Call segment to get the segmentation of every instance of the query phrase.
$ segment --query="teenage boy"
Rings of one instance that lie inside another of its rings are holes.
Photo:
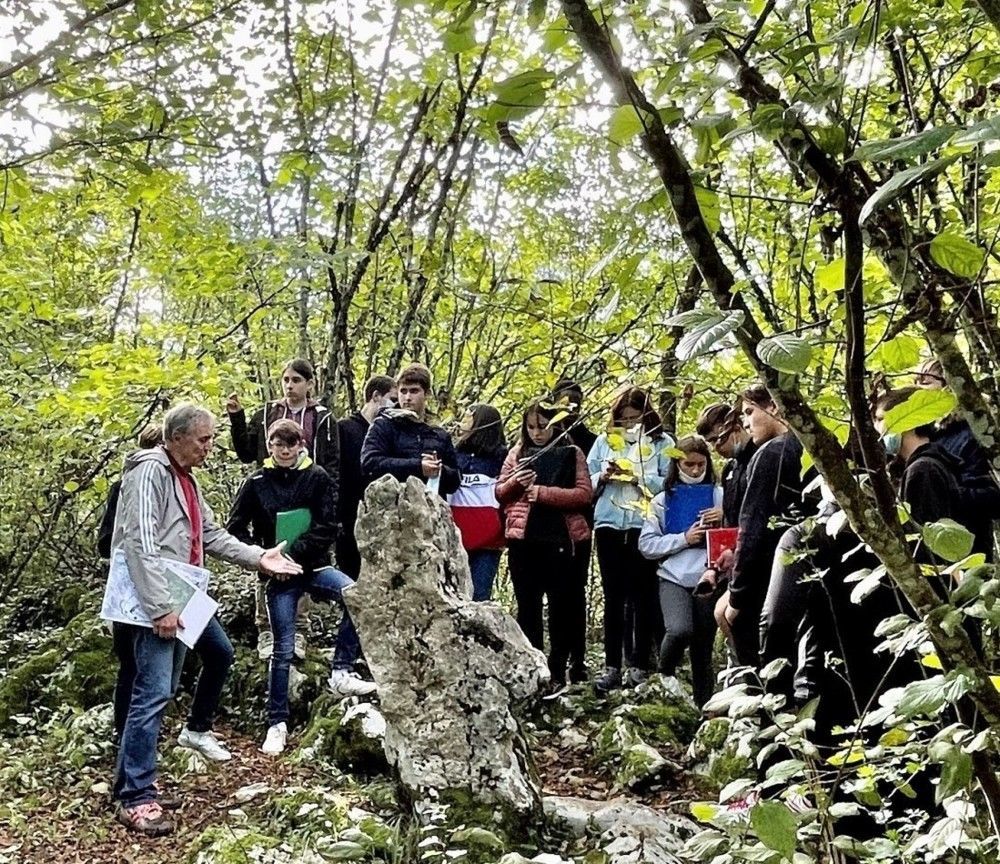
[[[351,671],[360,650],[357,634],[342,599],[342,590],[354,583],[352,579],[331,566],[329,552],[336,533],[336,514],[330,492],[331,481],[325,471],[313,463],[306,450],[302,428],[293,421],[285,419],[272,423],[267,435],[270,458],[244,482],[234,501],[227,526],[228,530],[238,538],[269,546],[275,543],[278,514],[305,509],[309,515],[309,526],[285,549],[285,554],[302,567],[302,574],[291,578],[276,577],[266,580],[267,609],[274,638],[274,649],[270,658],[267,736],[261,751],[274,756],[284,751],[287,737],[289,669],[293,658],[296,609],[300,598],[307,593],[315,599],[335,602],[342,606],[342,615],[329,682],[330,690],[341,696],[367,695],[375,691],[375,685],[362,679]]]
[[[245,412],[236,393],[229,394],[226,406],[231,425],[233,446],[240,461],[245,464],[257,463],[260,467],[268,456],[267,443],[267,431],[277,419],[290,419],[298,423],[303,430],[307,449],[312,460],[326,471],[332,481],[331,492],[336,506],[340,469],[339,436],[336,423],[331,412],[312,398],[315,381],[315,372],[311,363],[302,357],[285,363],[281,379],[283,398],[266,404],[255,412],[248,423]],[[263,587],[259,584],[255,599],[255,615],[258,632],[258,655],[261,660],[268,660],[273,649],[273,638],[268,622]],[[304,632],[296,633],[295,654],[301,660],[305,655]]]
[[[734,406],[722,403],[713,404],[702,411],[696,423],[696,430],[725,462],[721,476],[721,485],[723,489],[723,527],[738,527],[740,509],[746,489],[749,463],[758,448],[740,421],[742,400]]]
[[[461,481],[456,454],[451,438],[444,429],[426,423],[426,404],[431,391],[431,375],[426,366],[414,363],[402,370],[396,379],[399,408],[384,408],[372,423],[362,446],[362,471],[367,483],[388,473],[403,483],[410,476],[421,478],[426,482],[436,482],[439,494],[444,496],[457,490]]]
[[[757,384],[742,393],[742,412],[743,424],[757,448],[749,463],[746,489],[739,516],[739,540],[732,564],[729,587],[716,606],[716,621],[728,636],[739,665],[758,666],[760,616],[769,583],[775,551],[787,525],[772,525],[772,520],[788,522],[801,520],[794,514],[802,499],[801,461],[802,444],[788,429],[767,389]]]
[[[589,577],[592,548],[592,541],[588,539],[577,544],[577,554],[573,557],[577,567],[571,600],[573,629],[570,641],[569,677],[570,683],[580,683],[586,681],[588,676],[585,660],[587,619],[586,590]],[[571,443],[578,447],[587,458],[598,436],[586,426],[581,417],[584,395],[582,387],[571,378],[563,378],[557,381],[551,392],[551,400],[562,409],[569,412],[562,424]],[[635,613],[631,608],[627,613],[625,651],[631,655],[634,649],[628,636]],[[658,615],[654,618],[653,644],[659,644],[663,634]],[[648,658],[636,658],[636,666],[632,668],[635,675],[640,676],[647,665]],[[592,529],[594,525],[594,507],[592,503],[584,513]]]
[[[354,534],[354,527],[360,502],[366,487],[361,467],[361,453],[364,440],[374,418],[384,408],[394,407],[396,403],[396,381],[390,377],[378,374],[367,381],[363,390],[365,402],[359,411],[339,421],[338,426],[340,449],[340,471],[338,515],[339,530],[336,546],[336,560],[338,568],[355,580],[360,572],[360,556]]]

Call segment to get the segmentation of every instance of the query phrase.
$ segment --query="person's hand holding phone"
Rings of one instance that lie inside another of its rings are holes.
[[[713,507],[701,511],[699,515],[700,519],[700,524],[705,527],[716,527],[721,524],[722,516],[722,511],[721,507]]]
[[[441,469],[441,461],[439,456],[435,453],[423,453],[421,460],[421,469],[423,476],[429,478],[439,476]]]

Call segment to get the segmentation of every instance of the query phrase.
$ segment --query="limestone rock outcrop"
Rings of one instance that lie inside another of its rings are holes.
[[[357,517],[356,535],[363,562],[358,583],[345,591],[345,600],[359,633],[365,657],[378,688],[380,710],[386,721],[384,750],[404,786],[415,799],[428,797],[498,808],[511,815],[540,811],[540,790],[514,712],[549,679],[544,655],[532,648],[514,620],[495,603],[472,603],[468,560],[446,504],[414,477],[403,484],[386,475],[369,486]]]

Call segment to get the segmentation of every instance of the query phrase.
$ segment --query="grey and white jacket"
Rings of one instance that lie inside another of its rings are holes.
[[[138,451],[126,458],[112,540],[112,556],[115,549],[123,548],[129,572],[145,612],[154,620],[170,612],[172,608],[161,557],[187,563],[190,557],[191,523],[182,488],[171,467],[168,454],[160,447]],[[218,524],[195,482],[201,512],[203,549],[205,554],[251,570],[256,569],[264,550],[261,546],[243,544]]]

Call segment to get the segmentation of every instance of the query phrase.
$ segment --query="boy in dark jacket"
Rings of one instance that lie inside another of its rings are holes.
[[[340,449],[340,475],[338,505],[338,521],[340,528],[337,539],[336,552],[337,567],[356,580],[360,572],[360,556],[354,534],[354,527],[359,507],[366,485],[361,467],[361,454],[364,440],[374,418],[384,408],[394,407],[396,396],[396,381],[389,376],[378,375],[369,379],[364,388],[365,402],[360,411],[339,421],[338,426]]]
[[[226,409],[230,419],[233,445],[238,458],[246,465],[255,461],[261,466],[268,456],[267,430],[279,419],[294,420],[303,430],[305,446],[313,462],[325,470],[331,480],[331,494],[336,508],[340,473],[340,451],[337,424],[329,410],[311,398],[314,386],[315,370],[308,360],[297,358],[288,362],[282,372],[283,398],[266,404],[255,412],[248,424],[245,412],[236,393],[229,394]],[[258,654],[261,660],[268,660],[273,646],[273,640],[267,619],[265,599],[262,590],[257,590],[255,615],[258,632]],[[304,633],[296,634],[295,655],[301,659],[305,656]]]
[[[431,376],[429,370],[421,364],[411,364],[397,376],[398,409],[387,408],[377,416],[366,436],[362,449],[362,471],[367,483],[388,474],[403,482],[411,476],[423,479],[442,496],[456,491],[460,484],[456,453],[450,436],[443,428],[430,426],[425,420],[427,399],[431,391]]]
[[[772,519],[783,519],[787,522],[798,521],[794,515],[802,499],[801,459],[802,443],[788,430],[766,388],[759,385],[744,391],[742,407],[744,425],[758,448],[748,465],[746,490],[739,515],[739,539],[732,565],[729,587],[716,608],[716,619],[723,631],[728,631],[732,648],[740,665],[757,667],[759,656],[759,628],[760,616],[770,579],[774,556],[779,540],[787,525],[772,527]]]
[[[303,431],[297,423],[288,419],[276,421],[268,430],[268,449],[271,454],[262,467],[247,479],[237,494],[227,526],[234,536],[274,545],[278,514],[302,509],[309,510],[309,524],[305,531],[287,547],[286,554],[303,567],[302,575],[286,579],[268,578],[266,585],[267,608],[274,638],[270,667],[268,709],[269,727],[262,751],[269,754],[278,754],[284,750],[287,735],[289,671],[294,649],[295,617],[299,599],[307,592],[316,600],[337,601],[343,608],[342,591],[354,581],[330,565],[329,551],[336,535],[336,513],[329,477],[322,468],[314,464],[305,449]],[[329,684],[332,691],[343,696],[370,694],[376,689],[374,684],[364,681],[350,670],[360,651],[357,634],[348,613],[344,607]]]

